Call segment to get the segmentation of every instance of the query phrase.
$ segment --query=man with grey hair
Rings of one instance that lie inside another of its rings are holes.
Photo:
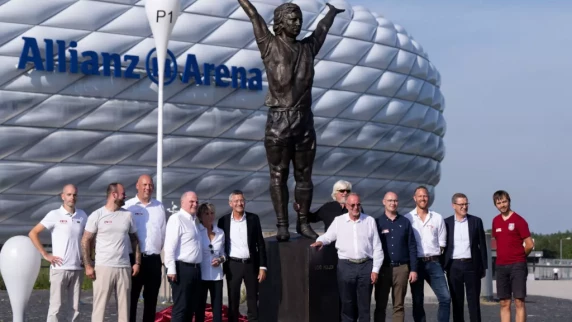
[[[248,310],[247,316],[248,322],[258,322],[258,284],[264,281],[266,277],[266,250],[260,222],[258,215],[245,211],[245,200],[243,192],[235,189],[229,196],[229,202],[232,212],[221,217],[218,222],[218,227],[223,230],[225,237],[225,252],[229,260],[225,262],[223,268],[227,281],[229,316],[228,322],[239,322],[240,289],[243,280],[245,284]]]
[[[199,230],[199,221],[197,217],[197,212],[199,201],[196,193],[192,191],[188,191],[183,194],[181,198],[181,207],[180,211],[170,216],[167,223],[164,248],[165,265],[167,269],[167,276],[172,288],[173,303],[172,314],[172,322],[180,322],[193,320],[193,315],[198,316],[199,301],[202,300],[201,291],[201,282],[202,278],[201,271],[202,254],[201,237]]]

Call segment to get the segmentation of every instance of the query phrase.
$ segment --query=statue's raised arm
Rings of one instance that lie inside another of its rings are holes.
[[[264,19],[258,12],[252,3],[248,0],[237,0],[251,21],[253,26],[255,37],[257,41],[267,36],[270,32]]]
[[[346,9],[339,9],[328,3],[327,4],[329,10],[325,17],[321,19],[313,33],[313,37],[316,42],[315,54],[317,54],[319,50],[325,41],[327,35],[329,30],[333,24],[335,17],[340,13],[344,12]]]

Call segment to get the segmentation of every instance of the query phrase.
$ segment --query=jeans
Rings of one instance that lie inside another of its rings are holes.
[[[439,302],[438,315],[437,321],[442,322],[449,322],[450,316],[450,311],[451,299],[443,269],[440,263],[436,261],[429,261],[425,262],[418,259],[418,278],[416,282],[411,284],[413,307],[413,316],[415,322],[426,322],[425,312],[423,307],[424,301],[424,281],[428,282],[436,296]]]

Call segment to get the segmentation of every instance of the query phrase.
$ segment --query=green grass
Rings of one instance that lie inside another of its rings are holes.
[[[49,262],[42,260],[41,265],[40,271],[36,280],[34,287],[35,290],[45,290],[49,289],[50,285],[49,278],[50,271],[49,266]],[[84,275],[82,287],[83,290],[88,290],[92,289],[92,280],[88,278]],[[4,282],[0,275],[0,290],[6,290]]]

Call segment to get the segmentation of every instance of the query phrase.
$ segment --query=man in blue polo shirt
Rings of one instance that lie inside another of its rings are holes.
[[[386,308],[388,301],[390,288],[392,289],[393,315],[393,322],[404,322],[404,302],[407,291],[407,286],[408,282],[414,283],[417,279],[417,245],[410,221],[397,213],[398,203],[398,196],[393,192],[387,192],[383,199],[383,203],[385,210],[385,214],[376,219],[377,226],[382,244],[383,252],[385,256],[375,288],[375,296],[376,306],[374,314],[374,322],[386,322]]]

